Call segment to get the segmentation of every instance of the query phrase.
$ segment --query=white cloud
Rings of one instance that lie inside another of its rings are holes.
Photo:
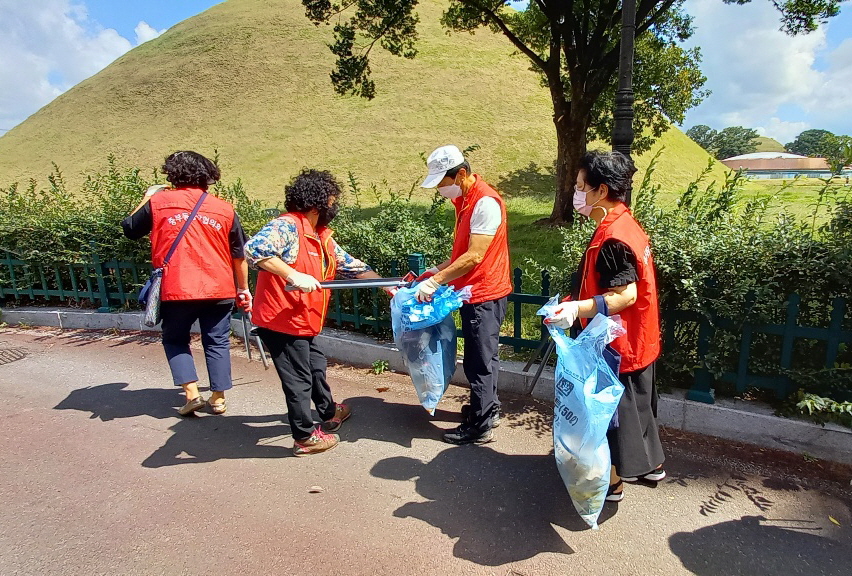
[[[9,129],[69,88],[98,71],[132,48],[131,42],[112,29],[105,29],[88,19],[85,5],[71,0],[35,0],[27,2],[16,0],[0,0],[0,115],[0,128]]]
[[[762,126],[754,126],[754,129],[761,135],[773,138],[782,144],[785,144],[793,141],[797,135],[812,127],[806,122],[793,122],[781,120],[777,117],[772,117]]]
[[[852,108],[852,91],[846,90],[852,81],[852,40],[847,40],[832,52],[826,54],[826,33],[824,27],[810,34],[790,37],[779,30],[779,13],[770,2],[754,2],[744,5],[728,5],[718,0],[687,0],[686,10],[695,17],[696,33],[689,43],[701,47],[703,59],[702,69],[708,78],[708,87],[713,93],[703,104],[689,114],[686,125],[707,124],[715,128],[736,125],[751,127],[782,142],[788,142],[803,129],[818,127],[845,133],[852,132],[852,121],[846,111]],[[829,64],[825,70],[817,69],[814,64],[823,55]]]
[[[140,21],[137,25],[134,30],[136,37],[136,44],[139,45],[155,38],[164,33],[167,29],[157,30],[152,27],[145,21]]]

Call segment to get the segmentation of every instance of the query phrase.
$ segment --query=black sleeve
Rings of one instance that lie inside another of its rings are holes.
[[[233,221],[229,236],[230,249],[232,258],[237,259],[241,259],[245,258],[244,247],[248,240],[248,238],[241,224],[238,214],[235,212]]]
[[[141,209],[124,219],[121,223],[124,235],[128,238],[134,240],[140,239],[149,234],[152,230],[153,224],[153,220],[150,202],[146,202]]]
[[[595,264],[600,281],[600,289],[604,291],[609,289],[626,285],[638,281],[637,263],[636,256],[626,244],[617,240],[608,240],[602,246]]]

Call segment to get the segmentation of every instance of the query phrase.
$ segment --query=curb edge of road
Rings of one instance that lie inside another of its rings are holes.
[[[668,427],[771,448],[801,453],[823,459],[852,464],[852,430],[833,424],[822,426],[802,419],[777,417],[769,406],[721,398],[713,405],[686,400],[685,391],[679,390],[672,393],[661,394],[658,407],[659,423]],[[160,329],[144,327],[141,312],[102,313],[62,308],[21,308],[2,308],[2,321],[10,325],[22,324],[70,329],[150,331],[155,332]],[[365,335],[326,328],[318,339],[330,359],[355,366],[369,367],[376,361],[385,360],[392,371],[406,373],[400,354],[392,344],[382,343]],[[552,369],[546,368],[533,391],[529,390],[533,374],[523,372],[523,363],[502,360],[499,378],[499,389],[552,403],[554,394],[554,375]],[[467,386],[460,362],[452,380],[453,385]],[[232,333],[243,340],[242,321],[232,320]]]

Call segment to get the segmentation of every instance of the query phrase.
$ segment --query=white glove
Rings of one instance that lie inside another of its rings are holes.
[[[440,286],[434,279],[430,277],[418,284],[415,296],[418,302],[430,302],[432,299],[434,294]]]
[[[569,301],[561,304],[552,314],[545,318],[544,322],[549,325],[553,325],[564,330],[569,330],[577,320],[579,313],[579,306],[577,302]]]
[[[287,282],[302,291],[308,293],[322,289],[318,280],[310,275],[296,271],[293,271],[287,278]]]
[[[239,290],[237,294],[237,304],[240,309],[245,313],[251,313],[252,310],[253,300],[251,293],[248,289],[244,290]]]
[[[146,190],[145,195],[146,198],[149,198],[155,194],[167,188],[168,185],[160,184],[151,186]]]

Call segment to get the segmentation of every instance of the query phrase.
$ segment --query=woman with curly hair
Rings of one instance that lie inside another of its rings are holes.
[[[243,248],[246,238],[238,216],[231,204],[207,193],[208,186],[221,179],[218,167],[203,155],[190,151],[178,151],[167,157],[162,168],[173,188],[160,185],[149,188],[140,204],[122,223],[124,234],[133,240],[151,234],[152,266],[159,269],[193,210],[198,207],[196,215],[177,245],[163,272],[161,292],[162,341],[175,385],[183,387],[187,402],[178,412],[185,417],[206,406],[198,388],[198,379],[190,347],[190,329],[198,320],[212,394],[207,404],[214,415],[226,412],[225,391],[232,388],[230,354],[230,317],[237,295],[244,310],[251,310],[251,296],[248,286],[248,269]]]
[[[287,212],[269,223],[247,242],[245,249],[249,261],[259,269],[252,322],[258,326],[258,334],[269,351],[281,381],[288,409],[288,417],[294,440],[294,455],[302,456],[324,452],[339,444],[338,430],[352,412],[348,406],[334,402],[326,377],[326,358],[314,340],[324,325],[331,291],[321,288],[320,282],[331,280],[337,275],[347,278],[380,278],[368,265],[347,254],[332,238],[333,232],[328,226],[338,212],[341,189],[332,174],[326,171],[304,170],[285,188],[285,204]],[[316,427],[311,414],[311,401],[323,422]],[[287,291],[288,285],[297,289]]]

